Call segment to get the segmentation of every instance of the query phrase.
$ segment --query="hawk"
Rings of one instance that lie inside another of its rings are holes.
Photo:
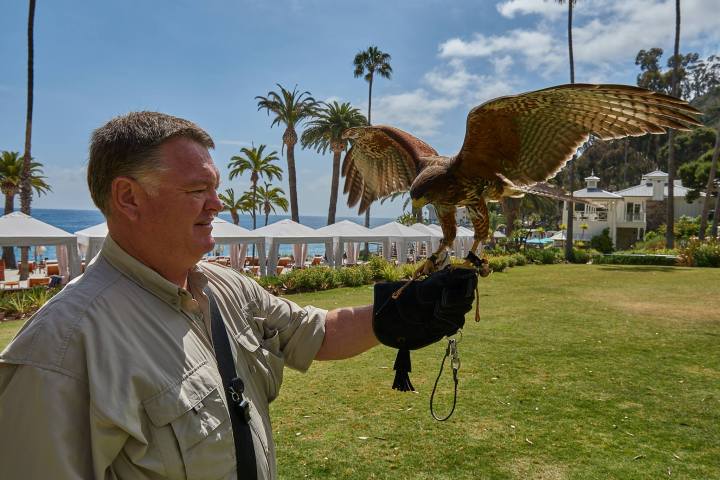
[[[440,255],[452,245],[456,235],[456,206],[465,206],[474,230],[474,240],[469,257],[478,260],[474,253],[489,234],[489,217],[486,202],[498,201],[504,196],[517,197],[533,190],[533,186],[552,178],[592,134],[602,140],[663,133],[669,128],[687,130],[700,123],[697,118],[701,113],[682,100],[637,87],[621,85],[567,84],[512,96],[496,98],[474,108],[469,112],[463,146],[454,157],[442,156],[427,143],[397,128],[379,125],[349,128],[343,132],[343,138],[350,140],[352,146],[344,158],[342,170],[349,207],[359,204],[359,213],[363,213],[374,201],[396,192],[409,191],[414,207],[419,208],[431,203],[436,211],[444,235],[439,247],[423,267],[426,273],[436,268]]]

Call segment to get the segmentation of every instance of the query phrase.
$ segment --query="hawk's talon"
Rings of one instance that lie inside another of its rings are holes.
[[[489,276],[492,272],[487,259],[478,257],[474,252],[470,251],[466,257],[465,262],[468,266],[472,266],[477,269],[479,274],[482,278]]]

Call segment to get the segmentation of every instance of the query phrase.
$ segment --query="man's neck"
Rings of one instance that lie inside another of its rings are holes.
[[[163,259],[154,259],[152,255],[145,254],[142,248],[138,248],[137,244],[132,239],[125,236],[114,233],[112,236],[113,241],[126,253],[156,272],[170,282],[176,284],[179,288],[187,289],[188,285],[188,273],[191,267],[183,267],[175,268]]]

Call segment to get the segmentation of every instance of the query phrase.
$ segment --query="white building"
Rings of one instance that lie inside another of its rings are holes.
[[[573,236],[575,240],[589,240],[607,227],[615,248],[622,249],[629,247],[636,241],[642,239],[646,231],[656,229],[665,222],[668,174],[660,171],[655,171],[642,176],[640,184],[617,192],[611,192],[600,189],[597,185],[600,179],[593,174],[585,179],[586,187],[573,193],[576,198],[590,200],[593,204],[575,203]],[[702,200],[688,203],[685,197],[689,189],[682,186],[681,180],[675,180],[674,193],[674,212],[676,220],[684,215],[693,217],[700,216],[702,209]],[[567,202],[563,209],[563,223],[567,224]],[[586,225],[586,230],[580,227]]]

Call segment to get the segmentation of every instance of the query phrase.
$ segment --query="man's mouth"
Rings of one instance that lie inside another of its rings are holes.
[[[195,225],[197,226],[210,227],[213,219],[212,218],[207,220],[198,222]]]

